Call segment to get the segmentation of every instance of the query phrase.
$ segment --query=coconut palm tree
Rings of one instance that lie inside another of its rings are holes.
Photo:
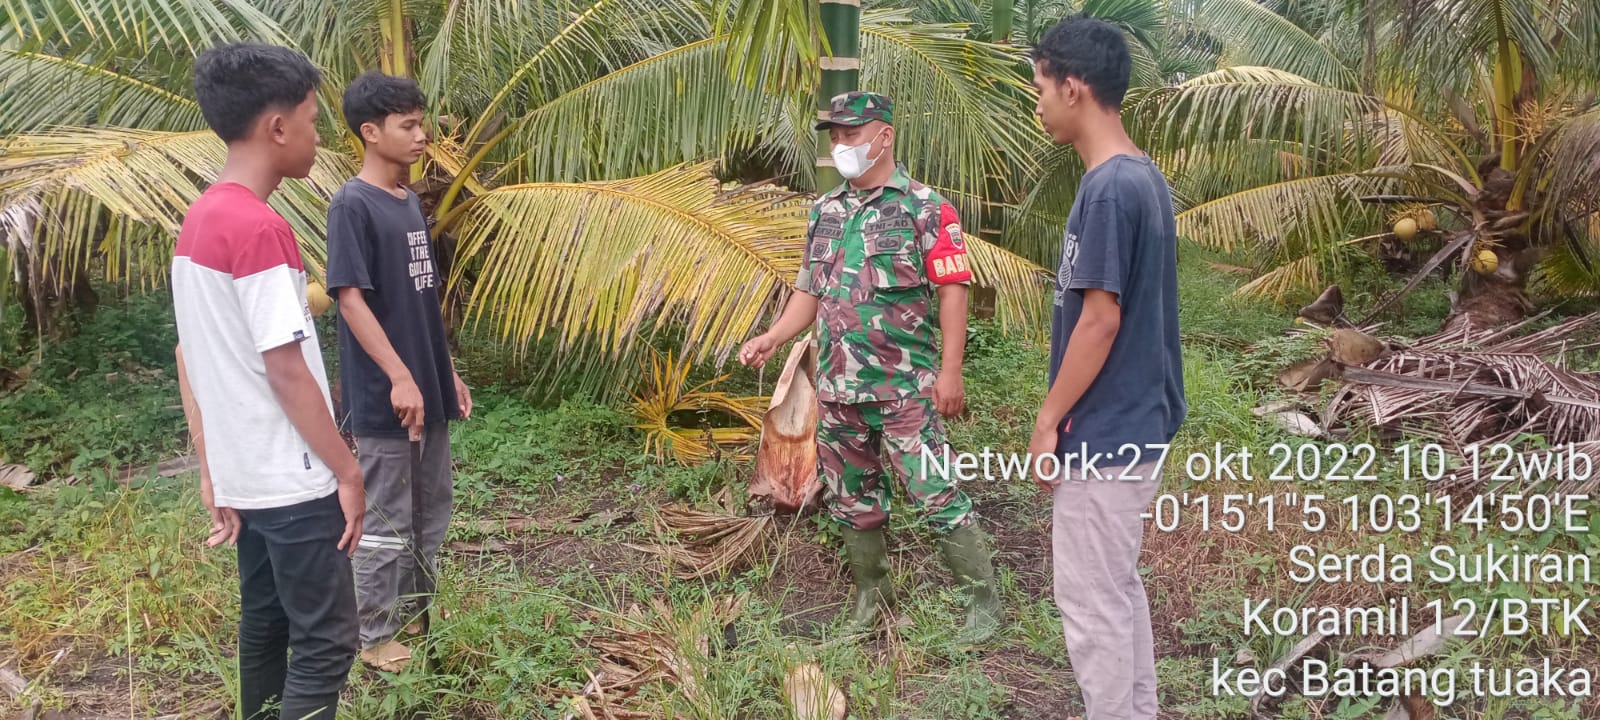
[[[1465,270],[1453,322],[1496,323],[1519,317],[1530,307],[1524,287],[1532,277],[1560,294],[1600,292],[1600,274],[1593,262],[1600,247],[1600,105],[1600,5],[1559,0],[1201,0],[1188,21],[1219,43],[1218,69],[1172,86],[1139,90],[1130,101],[1129,122],[1147,131],[1146,141],[1178,179],[1180,232],[1208,246],[1244,252],[1262,273],[1241,291],[1278,296],[1316,289],[1383,246],[1430,241],[1412,284],[1446,261]]]
[[[1064,14],[1081,13],[1112,23],[1122,29],[1128,41],[1133,61],[1130,99],[1214,69],[1218,49],[1214,40],[1196,29],[1192,17],[1177,11],[1187,0],[1017,0],[1017,13],[1023,24],[1016,27],[1011,38],[1018,43],[1032,43]],[[1036,262],[1052,266],[1058,258],[1062,232],[1084,168],[1076,151],[1070,147],[1043,145],[1039,149],[1039,169],[1021,182],[1028,190],[1008,212],[1002,244]],[[1130,120],[1127,130],[1142,146],[1154,141],[1153,129]],[[1031,63],[1021,70],[1031,76]]]
[[[595,358],[608,368],[624,367],[641,334],[668,333],[696,361],[725,358],[783,300],[798,266],[808,192],[814,185],[817,30],[803,11],[771,37],[739,0],[226,0],[0,0],[0,209],[14,257],[25,262],[35,284],[67,288],[90,267],[110,279],[148,285],[162,282],[182,212],[219,170],[225,149],[204,127],[189,84],[194,53],[219,41],[253,39],[299,48],[324,70],[324,148],[311,178],[287,182],[271,202],[293,225],[315,276],[323,270],[323,215],[329,195],[354,171],[361,147],[338,119],[338,99],[347,80],[371,67],[416,77],[429,98],[436,132],[426,157],[413,169],[466,321],[485,321],[504,339],[523,346],[545,340],[567,357]],[[975,213],[1017,192],[989,181],[1026,167],[1036,135],[1016,51],[967,38],[961,26],[916,21],[905,9],[868,10],[861,18],[862,83],[900,98],[901,157],[915,173]],[[1001,320],[1029,326],[1040,318],[1043,268],[982,240],[972,243],[979,280],[999,289]]]

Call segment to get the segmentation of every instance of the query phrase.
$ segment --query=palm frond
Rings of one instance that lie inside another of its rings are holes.
[[[1176,210],[1181,212],[1210,201],[1249,189],[1300,178],[1349,170],[1347,166],[1329,168],[1306,155],[1318,155],[1297,142],[1246,139],[1232,142],[1210,143],[1181,150],[1166,159],[1168,165],[1179,169],[1171,181]]]
[[[542,98],[540,87],[548,84],[551,94],[581,83],[600,69],[619,67],[649,54],[640,48],[648,40],[624,35],[625,10],[646,11],[646,6],[636,3],[624,7],[610,1],[564,0],[557,2],[530,2],[526,0],[459,0],[445,4],[426,31],[419,31],[417,79],[437,111],[487,123],[497,113],[520,115]]]
[[[638,428],[645,433],[646,452],[655,456],[658,462],[665,462],[669,455],[681,465],[695,465],[717,457],[733,460],[748,460],[753,457],[746,449],[756,438],[766,400],[760,397],[737,397],[710,388],[728,376],[721,376],[692,387],[687,386],[693,363],[677,359],[669,352],[653,354],[648,365],[641,368],[641,376],[646,379],[643,388],[635,393],[629,408]],[[712,413],[737,420],[741,425],[700,429],[680,427],[673,417],[680,413]]]
[[[1293,293],[1323,286],[1321,264],[1318,257],[1311,255],[1306,255],[1282,264],[1259,276],[1235,291],[1235,296],[1262,297],[1281,300]]]
[[[1324,85],[1341,89],[1352,89],[1355,83],[1355,73],[1343,64],[1333,52],[1299,26],[1254,0],[1203,0],[1201,12],[1197,14],[1198,24],[1222,41],[1225,47],[1221,64],[1229,65],[1268,66],[1298,75]]]
[[[1243,246],[1282,244],[1292,230],[1319,237],[1338,237],[1344,234],[1350,209],[1362,195],[1377,194],[1386,183],[1355,172],[1289,180],[1253,188],[1200,204],[1177,214],[1178,232],[1204,246],[1231,253]]]
[[[689,2],[648,0],[591,0],[561,3],[564,7],[550,6],[547,12],[532,14],[538,25],[523,31],[542,40],[525,56],[500,54],[506,47],[494,47],[494,61],[481,67],[480,87],[498,87],[484,104],[474,108],[476,120],[466,137],[468,147],[489,137],[485,130],[503,114],[513,117],[591,79],[596,68],[625,66],[652,52],[643,48],[671,40],[638,33],[641,25],[668,29],[674,35],[703,36],[709,32],[709,21]],[[670,21],[660,18],[664,13],[670,16]]]
[[[341,86],[364,70],[378,67],[382,45],[382,37],[379,25],[383,6],[388,6],[388,0],[343,0],[333,3],[317,0],[257,0],[257,4],[282,27],[285,35],[321,69],[332,84]]]
[[[460,236],[459,257],[482,265],[470,290],[472,318],[483,318],[492,308],[499,335],[520,344],[553,334],[564,352],[581,345],[614,361],[630,350],[651,321],[681,325],[684,357],[698,361],[715,356],[725,358],[781,299],[798,270],[806,222],[807,203],[794,195],[771,188],[721,189],[709,164],[675,167],[649,176],[609,182],[524,184],[498,188],[474,199],[451,229]],[[461,262],[452,282],[460,282]]]
[[[1568,215],[1587,215],[1600,210],[1600,145],[1600,105],[1580,115],[1565,120],[1553,131],[1539,159],[1547,163],[1542,184],[1549,194],[1550,205]]]
[[[214,181],[226,157],[226,146],[210,131],[176,132],[75,128],[40,134],[15,136],[6,140],[0,158],[0,212],[18,203],[39,202],[37,233],[46,248],[45,259],[62,265],[61,277],[72,277],[76,265],[97,254],[107,257],[106,269],[109,279],[155,284],[164,277],[184,214],[204,185]],[[314,275],[320,275],[325,259],[324,232],[327,199],[354,170],[346,157],[322,150],[310,179],[285,181],[269,202],[292,225]]]
[[[1021,166],[1028,167],[1045,140],[1033,117],[1033,90],[1016,69],[1027,62],[1018,50],[965,39],[957,27],[915,25],[904,11],[873,11],[864,13],[861,21],[862,88],[892,95],[895,101],[896,159],[906,162],[913,174],[929,184],[956,189],[959,194],[990,197],[1011,195],[1013,189],[991,186]]]
[[[1352,163],[1363,164],[1361,160],[1376,143],[1370,133],[1352,133],[1351,128],[1374,128],[1374,116],[1381,118],[1385,105],[1381,99],[1325,86],[1280,70],[1260,67],[1230,67],[1206,74],[1171,88],[1137,89],[1130,91],[1129,114],[1131,124],[1147,127],[1156,136],[1152,152],[1180,160],[1185,150],[1217,144],[1230,145],[1243,140],[1275,140],[1297,144],[1313,172]],[[1180,163],[1172,171],[1180,174],[1185,170]]]
[[[1129,36],[1130,44],[1152,49],[1158,47],[1166,33],[1167,17],[1165,3],[1158,0],[1084,0],[1081,7],[1082,14],[1115,24]]]
[[[565,92],[509,124],[508,147],[514,148],[523,178],[535,181],[574,181],[630,177],[709,157],[725,157],[735,151],[749,148],[794,122],[782,113],[781,97],[765,93],[768,79],[782,68],[754,67],[757,83],[749,88],[726,74],[730,39],[719,36],[686,44],[607,73]],[[804,142],[780,148],[785,166],[796,167],[807,162],[811,153],[809,133]]]
[[[815,87],[814,65],[827,40],[816,31],[821,25],[819,4],[813,0],[717,0],[717,21],[713,28],[714,34],[728,36],[727,67],[733,78],[747,88],[761,88],[773,93]]]
[[[1241,295],[1263,295],[1282,300],[1290,292],[1318,290],[1325,277],[1343,275],[1352,259],[1363,251],[1348,237],[1364,233],[1382,221],[1376,210],[1359,202],[1360,197],[1393,191],[1402,181],[1358,172],[1301,178],[1261,186],[1196,205],[1178,214],[1178,232],[1202,245],[1247,255],[1256,266],[1270,270],[1235,292]]]
[[[736,515],[725,512],[709,512],[678,506],[669,506],[661,509],[653,524],[657,535],[672,541],[628,546],[636,549],[658,555],[672,564],[675,576],[682,579],[696,579],[718,574],[734,568],[754,552],[762,550],[771,534],[774,515],[768,514],[752,516]],[[689,691],[694,693],[693,678],[702,674],[684,671],[684,677],[690,678]],[[679,660],[678,669],[689,670],[685,663]],[[707,655],[696,654],[689,656],[703,660]],[[698,642],[704,648],[704,639]]]
[[[1558,28],[1552,41],[1556,54],[1556,66],[1553,74],[1576,87],[1588,92],[1600,91],[1600,5],[1593,3],[1569,2],[1560,4],[1552,21]]]
[[[1496,46],[1503,40],[1508,40],[1515,44],[1515,50],[1532,62],[1537,68],[1548,68],[1552,58],[1552,49],[1541,16],[1550,16],[1550,2],[1546,0],[1444,0],[1433,5],[1441,17],[1466,41],[1457,47],[1462,52],[1490,56],[1498,51]],[[1464,55],[1454,58],[1459,62],[1467,63],[1470,58]]]
[[[179,48],[192,55],[217,42],[251,39],[277,44],[289,44],[290,40],[274,20],[249,0],[171,0],[155,3],[144,0],[0,0],[0,10],[15,36],[34,48],[66,42],[79,47],[115,48],[131,51],[145,51],[156,47]]]
[[[1071,146],[1053,144],[1041,157],[1035,185],[1014,213],[1002,237],[1003,244],[1023,257],[1047,267],[1055,267],[1060,253],[1062,237],[1081,178],[1085,171],[1081,158]]]
[[[1506,48],[1531,63],[1537,77],[1559,77],[1558,55],[1567,55],[1568,51],[1556,52],[1552,42],[1564,16],[1582,19],[1586,3],[1542,0],[1439,0],[1435,2],[1406,3],[1394,9],[1394,19],[1387,23],[1377,39],[1384,58],[1380,65],[1387,84],[1393,87],[1422,87],[1430,91],[1421,104],[1434,109],[1438,100],[1452,93],[1463,97],[1478,96],[1494,61],[1501,55],[1501,38],[1510,43]],[[1556,5],[1569,7],[1558,14],[1552,11]]]
[[[1542,260],[1539,267],[1540,271],[1530,283],[1550,293],[1563,297],[1600,297],[1600,263],[1594,260],[1600,252],[1600,212],[1588,217],[1569,221],[1565,229],[1572,233],[1567,242],[1556,245],[1550,254]]]
[[[1525,333],[1532,319],[1506,327],[1486,329],[1465,326],[1407,343],[1408,347],[1387,353],[1364,368],[1350,368],[1322,416],[1436,440],[1448,447],[1460,448],[1476,444],[1526,445],[1529,438],[1537,438],[1542,448],[1518,448],[1529,454],[1587,455],[1590,461],[1600,456],[1600,402],[1600,373],[1569,370],[1568,352],[1596,334],[1596,315],[1573,317],[1539,331]],[[1587,493],[1600,484],[1593,476],[1562,473],[1563,487]],[[1480,489],[1483,478],[1445,479],[1444,484]],[[1534,472],[1530,485],[1541,484],[1548,477]]]
[[[206,127],[197,103],[187,95],[107,68],[51,55],[0,49],[0,133],[9,134],[34,131],[60,125],[113,125],[155,130],[196,130]]]
[[[1045,267],[1001,247],[974,237],[968,237],[967,243],[972,260],[972,268],[975,282],[981,285],[995,288],[998,302],[997,315],[1003,329],[1031,333],[1037,333],[1048,326],[1049,310],[1049,295],[1046,291],[1052,274]]]
[[[1543,243],[1561,248],[1547,263],[1554,283],[1565,291],[1600,292],[1600,217],[1600,106],[1565,121],[1551,133],[1536,160],[1538,170],[1538,190],[1544,194],[1540,227]]]

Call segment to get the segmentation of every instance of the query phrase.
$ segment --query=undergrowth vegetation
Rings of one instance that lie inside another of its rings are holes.
[[[790,667],[813,662],[847,695],[852,718],[1035,718],[1073,715],[1077,696],[1050,592],[1047,501],[1028,482],[974,482],[967,485],[996,536],[1008,625],[992,648],[966,653],[953,643],[960,603],[926,536],[904,512],[892,516],[892,573],[903,598],[892,631],[859,645],[840,636],[839,612],[848,596],[837,529],[819,516],[775,520],[773,543],[732,570],[697,580],[678,579],[660,559],[637,548],[669,540],[651,520],[669,502],[711,508],[726,493],[740,501],[750,466],[719,460],[691,467],[657,463],[625,412],[580,397],[534,400],[512,357],[468,334],[460,339],[466,379],[476,387],[474,417],[453,427],[457,505],[442,565],[439,614],[415,664],[398,676],[356,668],[343,711],[346,717],[579,718],[574,702],[609,659],[604,648],[625,632],[653,631],[693,679],[647,683],[626,703],[660,718],[787,718],[781,682]],[[170,478],[124,472],[184,453],[186,444],[173,374],[169,297],[154,292],[107,303],[72,336],[37,353],[10,330],[0,342],[0,367],[30,368],[25,381],[0,398],[0,461],[34,466],[45,483],[26,494],[0,490],[0,659],[30,680],[30,698],[97,716],[207,716],[225,705],[237,687],[233,651],[238,608],[233,550],[202,547],[206,529],[192,473]],[[1287,605],[1357,603],[1402,590],[1416,597],[1586,596],[1587,587],[1353,584],[1306,587],[1286,580],[1286,547],[1299,542],[1353,552],[1383,543],[1413,552],[1432,545],[1471,546],[1486,541],[1469,529],[1412,533],[1203,532],[1189,526],[1148,536],[1144,559],[1155,621],[1164,719],[1247,719],[1248,700],[1214,696],[1208,682],[1213,657],[1232,664],[1243,652],[1260,668],[1287,652],[1294,638],[1244,637],[1239,618],[1244,599],[1269,597]],[[1213,259],[1186,245],[1181,268],[1185,374],[1190,413],[1172,454],[1301,442],[1251,412],[1278,393],[1272,376],[1305,340],[1284,336],[1292,311],[1228,296],[1240,280],[1210,265]],[[1044,388],[1046,349],[979,320],[972,329],[967,364],[968,414],[949,425],[956,450],[1021,451]],[[1570,667],[1596,664],[1595,648],[1574,636],[1489,637],[1453,648],[1442,663],[1518,666],[1545,655]],[[1440,718],[1579,718],[1600,711],[1568,701],[1507,698],[1443,709]],[[1277,711],[1287,718],[1379,718],[1384,704],[1292,699]],[[1397,321],[1413,333],[1438,324],[1443,284],[1417,295]],[[1597,554],[1600,534],[1519,537],[1524,544]],[[755,395],[776,381],[739,368],[719,390]],[[1328,491],[1368,495],[1416,490],[1388,471],[1376,482]],[[1167,491],[1208,490],[1169,468]],[[1310,489],[1309,483],[1227,487],[1229,492]],[[710,610],[736,600],[739,609],[724,623]]]

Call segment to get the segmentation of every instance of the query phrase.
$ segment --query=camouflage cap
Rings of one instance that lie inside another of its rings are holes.
[[[859,126],[877,119],[892,125],[892,101],[888,96],[877,93],[861,91],[851,91],[833,97],[827,119],[821,119],[815,125],[815,130],[823,130],[832,125]]]

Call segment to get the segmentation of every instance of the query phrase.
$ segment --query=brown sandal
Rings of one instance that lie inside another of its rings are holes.
[[[373,647],[364,649],[360,653],[360,658],[364,664],[383,672],[396,673],[402,672],[411,658],[410,650],[404,645],[394,640],[390,640]]]

